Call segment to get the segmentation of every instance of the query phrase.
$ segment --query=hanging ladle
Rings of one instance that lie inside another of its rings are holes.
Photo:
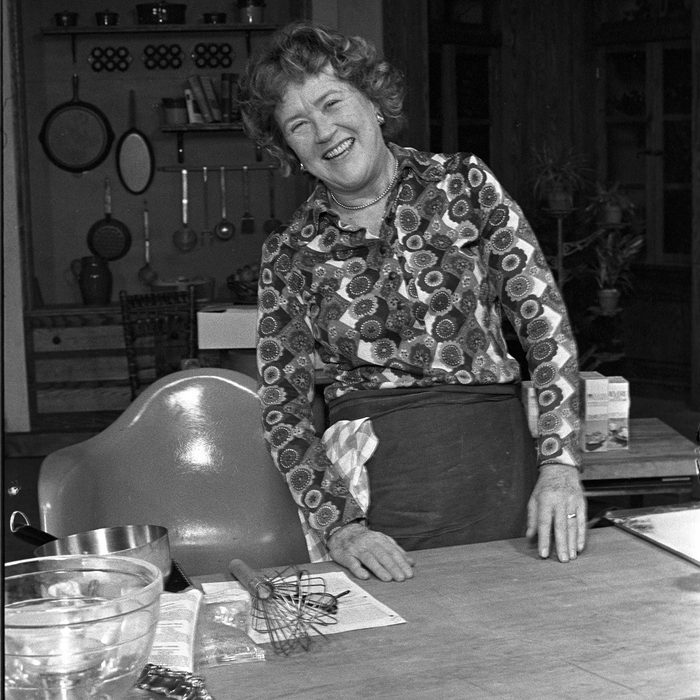
[[[158,275],[156,271],[150,266],[150,240],[149,215],[147,201],[144,199],[143,218],[144,244],[144,257],[145,261],[143,266],[139,270],[138,275],[139,279],[144,285],[149,286],[157,279]]]
[[[209,224],[209,207],[208,184],[208,170],[207,166],[203,166],[203,205],[204,227],[201,233],[201,245],[203,246],[212,240],[214,234]]]
[[[255,222],[250,212],[250,196],[249,191],[248,168],[247,164],[242,166],[243,176],[243,185],[245,209],[241,223],[241,234],[253,234],[255,231]]]
[[[183,168],[181,172],[182,178],[182,226],[173,235],[173,242],[176,248],[182,252],[187,252],[191,251],[196,247],[198,239],[196,234],[188,224],[188,171]]]
[[[270,210],[270,218],[266,220],[263,226],[264,232],[269,235],[283,224],[275,215],[275,203],[274,180],[275,174],[274,172],[275,166],[270,164],[269,169],[269,188]]]
[[[221,219],[216,225],[214,230],[217,237],[222,240],[228,240],[232,238],[235,233],[235,225],[227,219],[226,204],[226,193],[225,170],[225,166],[220,166],[220,188],[221,210]]]

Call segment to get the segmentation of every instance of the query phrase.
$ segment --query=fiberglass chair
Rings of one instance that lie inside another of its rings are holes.
[[[273,463],[262,435],[261,410],[254,378],[231,370],[205,368],[177,371],[149,385],[112,425],[84,442],[57,450],[43,459],[38,485],[41,526],[46,531],[59,537],[97,528],[131,524],[156,524],[168,528],[172,556],[188,575],[226,572],[231,558],[242,558],[254,568],[309,562],[309,558],[297,509],[284,479]]]

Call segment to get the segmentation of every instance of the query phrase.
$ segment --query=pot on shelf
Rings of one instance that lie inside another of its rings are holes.
[[[79,15],[75,12],[65,11],[55,13],[54,17],[56,26],[61,27],[72,27],[77,25]]]
[[[205,12],[203,15],[203,19],[205,24],[225,24],[227,17],[226,13],[222,12]]]
[[[258,24],[263,22],[265,4],[264,0],[238,0],[239,20],[242,24]]]
[[[186,20],[186,4],[171,3],[165,2],[155,2],[151,3],[141,3],[136,5],[136,11],[137,23],[141,25],[174,24],[184,24]]]
[[[118,25],[119,17],[119,13],[106,10],[104,11],[100,11],[95,13],[95,18],[97,26],[114,26]]]

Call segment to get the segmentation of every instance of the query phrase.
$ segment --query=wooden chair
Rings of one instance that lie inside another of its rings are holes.
[[[188,291],[165,292],[129,295],[123,290],[119,294],[132,401],[137,396],[143,385],[174,371],[199,366],[197,358],[197,341],[195,287],[190,285]]]
[[[131,524],[156,524],[168,528],[172,556],[188,575],[227,572],[230,559],[241,558],[255,568],[309,562],[309,557],[297,508],[282,476],[273,463],[262,433],[262,409],[256,393],[256,379],[227,369],[202,368],[171,373],[148,386],[112,425],[86,441],[57,450],[42,460],[38,482],[39,513],[42,529],[59,537],[97,528]]]

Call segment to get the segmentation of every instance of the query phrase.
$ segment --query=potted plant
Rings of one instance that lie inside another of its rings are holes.
[[[603,229],[595,247],[595,258],[591,265],[591,269],[598,285],[598,298],[600,307],[604,315],[610,315],[616,312],[621,291],[631,289],[631,265],[642,249],[645,239],[643,234],[615,229]]]
[[[537,202],[545,202],[549,210],[554,212],[569,213],[573,208],[573,201],[574,193],[582,189],[586,183],[586,176],[585,157],[571,148],[557,148],[544,144],[541,149],[533,149],[533,193]]]
[[[615,182],[608,187],[596,181],[596,194],[591,197],[585,211],[601,225],[620,225],[625,218],[631,217],[635,209],[635,205],[628,195],[621,191],[619,182]]]
[[[239,18],[241,23],[250,24],[262,23],[265,4],[264,0],[238,0],[237,4],[239,11]]]

